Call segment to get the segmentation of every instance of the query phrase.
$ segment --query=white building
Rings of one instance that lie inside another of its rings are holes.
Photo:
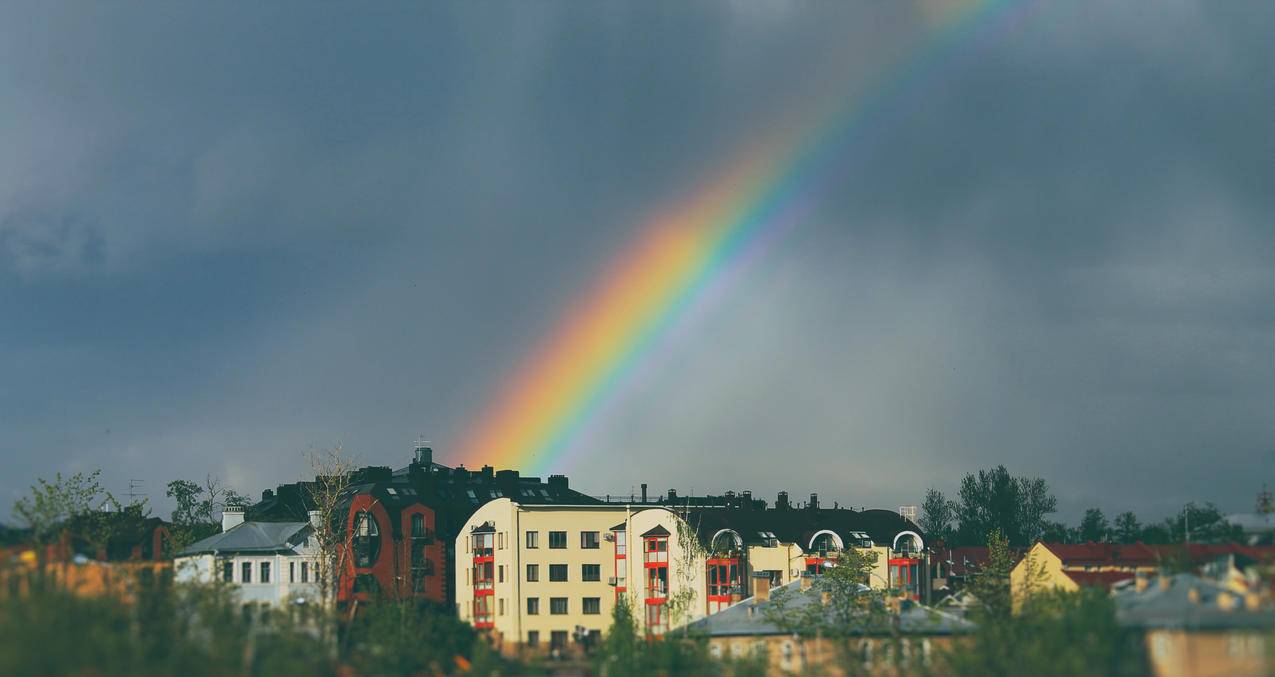
[[[317,569],[318,548],[313,538],[314,530],[310,522],[245,522],[242,509],[228,508],[223,514],[223,532],[195,543],[177,553],[174,563],[175,580],[205,582],[221,581],[236,586],[240,601],[276,605],[290,601],[299,603],[318,598]]]

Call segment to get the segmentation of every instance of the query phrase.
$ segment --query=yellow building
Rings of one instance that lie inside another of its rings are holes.
[[[786,585],[806,573],[817,573],[848,546],[877,553],[876,571],[864,582],[876,588],[893,588],[916,600],[925,593],[923,544],[917,528],[894,512],[807,508],[792,508],[781,498],[782,507],[768,510],[749,499],[718,506],[675,507],[645,504],[550,505],[523,504],[506,497],[485,504],[468,520],[456,542],[457,603],[461,618],[490,633],[505,651],[526,648],[560,650],[588,644],[608,629],[615,600],[626,598],[645,633],[654,636],[722,610],[748,597],[749,576],[762,576],[772,585]]]
[[[1084,587],[1100,587],[1108,590],[1117,583],[1155,572],[1160,564],[1160,553],[1153,548],[1142,544],[1115,544],[1103,543],[1069,544],[1037,542],[1024,556],[1011,571],[1011,589],[1015,606],[1019,605],[1025,596],[1035,592],[1050,589],[1074,591]]]

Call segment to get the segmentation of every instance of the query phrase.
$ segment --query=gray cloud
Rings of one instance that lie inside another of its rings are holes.
[[[710,175],[731,152],[823,95],[863,90],[932,24],[928,3],[381,5],[371,10],[308,6],[10,6],[0,11],[0,418],[1,509],[38,475],[103,466],[113,489],[138,476],[157,499],[167,478],[217,473],[249,492],[298,477],[305,448],[342,442],[369,462],[399,464],[418,432],[434,438],[445,462],[466,425],[578,292],[602,274],[645,218]],[[1159,517],[1192,498],[1244,509],[1270,463],[1271,355],[1275,334],[1271,170],[1270,8],[1261,3],[1211,4],[1178,0],[1149,13],[1139,3],[1035,3],[1017,19],[974,38],[883,105],[864,136],[847,150],[814,215],[663,351],[602,420],[570,470],[576,485],[604,494],[644,480],[657,487],[813,491],[855,506],[916,502],[927,485],[952,489],[960,473],[996,462],[1050,479],[1069,516],[1092,504]]]

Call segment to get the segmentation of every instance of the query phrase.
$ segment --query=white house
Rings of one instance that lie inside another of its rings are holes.
[[[317,567],[318,549],[313,537],[314,530],[311,522],[245,522],[243,509],[229,508],[223,512],[223,532],[195,543],[177,553],[174,563],[176,580],[205,582],[220,581],[236,586],[241,601],[276,605],[291,601],[299,603],[318,598]]]

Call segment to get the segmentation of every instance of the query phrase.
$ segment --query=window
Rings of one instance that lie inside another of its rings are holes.
[[[424,515],[419,513],[411,514],[411,537],[417,539],[432,540],[432,537],[426,524]]]
[[[473,604],[473,613],[475,626],[490,627],[493,621],[492,597],[488,595],[474,597]]]
[[[594,582],[600,581],[600,564],[582,564],[581,581]]]
[[[668,567],[652,567],[646,569],[647,573],[646,599],[660,599],[668,597]]]
[[[505,598],[501,597],[499,600],[498,607],[499,611],[498,612],[501,616],[505,615]]]
[[[271,568],[271,564],[268,562],[260,562],[260,583],[270,583]]]
[[[243,562],[241,566],[241,583],[251,583],[252,579],[252,564],[249,562]]]
[[[491,561],[475,563],[472,568],[473,572],[473,588],[480,590],[489,590],[493,589],[494,581],[494,566]]]
[[[223,563],[222,577],[224,582],[233,582],[233,562],[228,561]]]
[[[580,533],[581,537],[581,549],[598,549],[600,546],[600,539],[598,531],[583,531]]]
[[[473,535],[471,541],[472,554],[474,558],[485,557],[493,557],[494,534],[486,533]]]
[[[301,582],[305,583],[309,581],[309,563],[304,561],[301,564]]]
[[[537,646],[539,642],[539,631],[533,631],[528,631],[527,641],[527,645],[531,647]]]
[[[505,579],[505,565],[499,565],[498,570],[498,582],[503,583]]]
[[[504,550],[505,546],[505,532],[499,532],[498,537],[498,549]]]
[[[291,561],[289,563],[289,583],[296,583],[296,563]]]
[[[565,549],[567,546],[567,532],[563,531],[549,531],[549,548],[554,549]]]
[[[539,615],[540,610],[539,597],[529,597],[526,601],[527,609],[526,613],[529,615]]]
[[[551,632],[551,648],[561,650],[567,648],[568,632],[564,630],[556,630]]]
[[[667,563],[668,559],[668,541],[667,537],[653,537],[644,539],[645,563]]]
[[[422,593],[426,592],[427,580],[428,576],[432,574],[432,569],[422,568],[415,568],[411,569],[412,588],[413,593]]]
[[[600,598],[596,597],[588,597],[583,598],[582,607],[582,613],[586,615],[595,615],[600,614]]]
[[[539,564],[526,564],[526,582],[539,582]]]
[[[353,541],[355,560],[355,565],[359,567],[369,567],[374,565],[379,554],[380,542],[379,527],[373,515],[365,510],[356,515]]]
[[[550,599],[550,615],[564,615],[568,613],[568,598],[564,597],[554,597]]]
[[[552,582],[566,582],[568,579],[568,565],[564,564],[551,564],[549,567],[549,580]]]
[[[614,532],[615,536],[615,555],[618,557],[626,556],[626,547],[627,541],[626,536],[626,532],[622,531]]]
[[[539,546],[538,531],[529,531],[525,533],[526,549],[537,549]]]

